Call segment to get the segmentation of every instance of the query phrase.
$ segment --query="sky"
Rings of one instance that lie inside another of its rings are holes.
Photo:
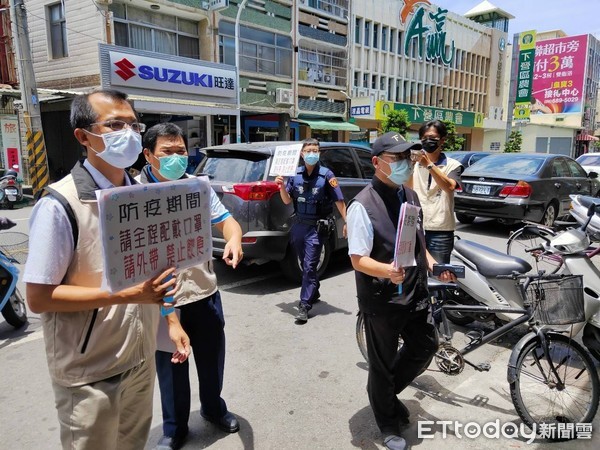
[[[516,17],[509,22],[509,36],[519,32],[531,30],[542,31],[561,29],[568,35],[593,34],[600,39],[600,0],[487,0],[494,5]],[[480,3],[480,0],[432,0],[432,3],[456,13],[462,15]]]

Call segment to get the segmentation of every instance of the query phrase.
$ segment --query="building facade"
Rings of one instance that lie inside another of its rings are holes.
[[[361,128],[373,131],[379,129],[387,111],[391,109],[407,111],[415,132],[422,123],[432,119],[451,120],[456,124],[458,133],[465,136],[467,149],[483,149],[485,130],[504,128],[502,103],[505,72],[503,68],[508,26],[511,15],[487,3],[481,8],[475,8],[464,17],[430,3],[392,0],[354,0],[352,10],[352,115]]]

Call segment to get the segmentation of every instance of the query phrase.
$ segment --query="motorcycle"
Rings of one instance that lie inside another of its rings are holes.
[[[15,328],[21,328],[27,321],[27,314],[25,302],[17,286],[19,271],[16,264],[24,263],[27,253],[27,235],[23,233],[11,232],[7,233],[0,233],[0,310],[6,322]],[[0,230],[7,230],[17,225],[9,219],[5,218],[0,218]]]
[[[585,219],[579,228],[571,229],[553,235],[540,228],[542,232],[537,235],[541,243],[525,249],[525,254],[536,254],[538,259],[540,253],[560,256],[565,273],[583,275],[584,291],[585,321],[563,328],[570,333],[572,337],[583,331],[583,342],[596,359],[600,360],[600,272],[590,260],[590,254],[586,252],[591,240],[586,231],[591,221],[596,215],[596,209],[600,214],[600,198],[586,197],[587,208]],[[459,239],[455,244],[451,262],[465,265],[465,278],[458,279],[457,283],[465,295],[453,298],[459,303],[486,306],[491,308],[504,307],[523,307],[522,298],[518,291],[519,287],[509,279],[497,278],[498,275],[523,274],[532,271],[532,267],[527,260],[505,254],[478,243]],[[466,315],[457,317],[447,316],[451,321],[463,325],[474,320],[503,322],[515,319],[515,315],[507,314],[482,313],[476,316]],[[594,234],[596,221],[600,225],[599,216],[590,230]],[[586,207],[583,202],[577,212]],[[583,220],[581,213],[578,220]],[[600,240],[600,227],[598,236]]]
[[[18,166],[14,165],[11,169],[6,172],[0,179],[0,192],[0,203],[9,209],[13,209],[15,204],[21,202],[23,199],[23,189],[22,185],[23,181],[19,176],[18,171]]]

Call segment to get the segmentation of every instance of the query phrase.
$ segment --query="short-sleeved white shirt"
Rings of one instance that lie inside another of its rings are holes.
[[[349,205],[347,212],[348,253],[349,255],[370,256],[373,247],[374,231],[372,223],[364,206],[356,200]]]

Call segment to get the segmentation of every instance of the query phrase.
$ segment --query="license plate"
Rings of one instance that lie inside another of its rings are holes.
[[[473,185],[472,190],[471,192],[474,194],[489,195],[491,187],[490,186],[482,185]]]

